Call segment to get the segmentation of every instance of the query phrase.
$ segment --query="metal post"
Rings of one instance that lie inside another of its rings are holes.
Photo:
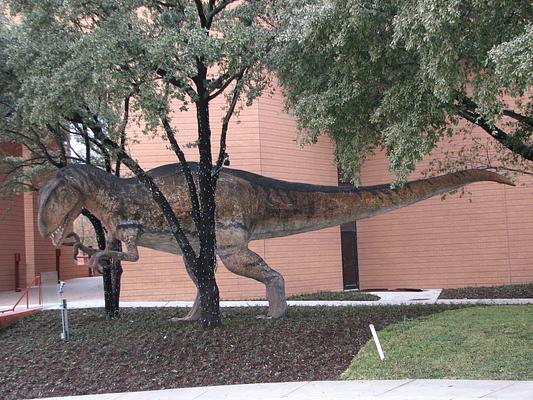
[[[65,282],[59,282],[59,288],[58,292],[60,299],[60,306],[62,322],[62,328],[61,339],[65,341],[69,341],[69,329],[68,314],[67,303],[66,299],[63,299],[63,294],[64,290]]]
[[[38,299],[39,305],[42,305],[42,284],[41,275],[39,275],[38,280]]]
[[[60,261],[61,251],[60,249],[56,249],[55,252],[55,263],[57,274],[58,283],[60,283]]]
[[[63,330],[61,336],[62,340],[67,341],[69,340],[69,327],[68,316],[67,301],[66,299],[62,299],[61,307],[62,321],[62,326]]]
[[[20,253],[15,253],[14,256],[15,265],[14,263],[15,273],[15,289],[16,293],[21,291],[20,284],[20,263],[21,257]]]

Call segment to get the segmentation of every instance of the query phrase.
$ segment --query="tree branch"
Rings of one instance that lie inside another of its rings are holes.
[[[80,114],[72,115],[72,122],[81,123],[86,123],[99,141],[106,146],[110,148],[120,157],[122,161],[136,176],[148,191],[157,205],[159,206],[169,225],[173,235],[181,249],[185,258],[193,263],[196,258],[196,254],[184,232],[171,206],[166,198],[154,181],[152,177],[145,172],[136,161],[131,158],[128,153],[115,142],[109,138],[105,136],[101,127],[98,123],[98,117],[93,115],[91,119],[84,120]]]
[[[118,131],[120,136],[120,140],[119,144],[120,148],[124,151],[125,150],[126,134],[126,129],[129,119],[130,96],[127,96],[124,101],[124,115],[122,123]],[[117,177],[121,175],[120,174],[121,158],[117,157],[115,165],[115,174]]]
[[[229,122],[233,114],[238,100],[240,96],[242,90],[239,84],[239,80],[238,80],[234,90],[232,98],[229,107],[223,120],[221,131],[220,143],[219,154],[216,164],[214,178],[216,183],[216,180],[224,162],[227,157],[226,148],[226,140]],[[241,78],[244,72],[244,70],[241,74]]]
[[[83,208],[82,211],[82,215],[89,219],[94,228],[99,249],[104,250],[106,247],[105,229],[99,219],[87,209]]]
[[[207,27],[207,22],[206,17],[203,6],[202,0],[195,0],[195,4],[198,12],[198,14],[201,24],[202,27],[205,28]]]
[[[183,89],[189,96],[191,100],[196,101],[198,95],[191,85],[173,76],[165,70],[161,68],[157,68],[156,73],[163,78],[176,87]]]
[[[515,153],[530,161],[533,161],[533,147],[516,140],[512,140],[513,138],[501,129],[491,124],[477,112],[466,109],[455,105],[456,113],[468,121],[478,126],[505,147]]]
[[[209,30],[213,21],[213,19],[218,13],[222,11],[230,4],[237,1],[238,0],[222,0],[217,4],[219,5],[214,6],[214,3],[209,13],[207,14],[206,19],[206,26]]]
[[[178,158],[187,183],[192,207],[192,214],[193,220],[198,231],[200,230],[200,207],[197,190],[189,165],[182,150],[176,140],[174,132],[167,118],[168,117],[161,117],[161,120],[172,149]]]
[[[97,139],[90,136],[87,131],[84,131],[76,126],[76,132],[72,132],[72,134],[76,134],[80,136],[85,140],[86,138],[92,143],[97,146],[102,155],[104,159],[104,163],[106,172],[112,173],[111,157],[107,148]],[[76,123],[84,126],[83,122]],[[79,120],[81,121],[81,116]]]
[[[51,125],[47,124],[47,127],[53,135],[57,145],[60,152],[60,161],[63,166],[67,166],[66,152],[64,146],[64,139],[61,135],[58,130],[54,129]]]
[[[248,67],[243,67],[239,72],[233,75],[228,77],[227,74],[221,76],[212,82],[211,85],[215,88],[220,87],[216,92],[212,92],[212,94],[208,97],[208,101],[212,100],[224,92],[231,83],[236,80],[239,81],[243,76]]]
[[[7,181],[6,177],[7,178],[19,170],[25,167],[38,165],[42,165],[46,164],[49,160],[43,160],[43,157],[36,157],[28,159],[27,159],[23,161],[19,164],[15,166],[8,171],[4,173],[3,174],[4,181]],[[41,160],[38,163],[37,160]]]
[[[512,110],[503,110],[503,115],[507,116],[533,128],[533,118],[531,118],[515,112]]]
[[[87,134],[86,129],[82,128],[84,134],[85,150],[85,161],[87,164],[91,164],[91,147],[88,132]]]
[[[42,156],[48,160],[52,165],[58,168],[60,168],[66,165],[66,157],[64,163],[61,161],[59,162],[54,159],[48,150],[48,149],[42,142],[40,138],[36,132],[31,128],[30,129],[34,137],[34,140],[30,140],[43,152]],[[28,146],[25,147],[31,152],[34,153]],[[24,137],[24,135],[20,134],[20,136]]]

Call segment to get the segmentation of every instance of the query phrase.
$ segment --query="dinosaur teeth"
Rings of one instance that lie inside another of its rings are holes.
[[[51,233],[50,237],[52,240],[52,242],[56,247],[60,245],[61,240],[63,236],[64,231],[67,224],[67,219],[65,218],[58,228]]]

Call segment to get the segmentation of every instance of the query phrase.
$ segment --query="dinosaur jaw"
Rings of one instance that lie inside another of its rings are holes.
[[[60,225],[51,233],[48,235],[52,242],[55,247],[59,247],[63,241],[65,230],[69,221],[68,214],[62,221]]]

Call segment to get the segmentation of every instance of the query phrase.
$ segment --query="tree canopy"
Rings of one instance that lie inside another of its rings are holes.
[[[287,9],[281,22],[282,32],[278,38],[279,47],[274,62],[289,107],[297,118],[307,141],[314,141],[320,133],[326,133],[336,142],[336,159],[347,174],[356,178],[363,162],[376,148],[385,147],[390,167],[399,180],[404,180],[422,158],[432,150],[443,137],[459,131],[456,125],[461,119],[477,125],[500,144],[522,158],[533,162],[533,148],[531,138],[533,130],[533,107],[531,102],[533,79],[533,4],[528,1],[500,0],[475,0],[466,2],[457,0],[336,0],[304,1]]]
[[[116,159],[129,168],[147,188],[165,216],[170,230],[182,251],[187,269],[199,289],[203,323],[208,326],[219,325],[218,292],[214,277],[215,265],[215,194],[218,172],[227,158],[226,139],[230,119],[243,98],[250,102],[261,93],[269,77],[264,73],[267,55],[272,47],[274,31],[269,20],[271,2],[257,1],[216,0],[187,2],[176,0],[125,0],[57,1],[3,0],[0,4],[13,17],[4,19],[1,35],[4,40],[1,51],[6,55],[5,70],[13,74],[19,84],[12,100],[12,109],[5,121],[1,139],[9,139],[8,133],[34,132],[60,150],[41,149],[49,162],[70,162],[74,157],[61,150],[68,135],[78,135],[101,151],[106,168],[111,172],[110,160]],[[168,142],[180,163],[188,185],[196,238],[186,234],[168,202],[151,177],[128,153],[127,126],[136,122],[144,126],[146,132],[162,135]],[[180,123],[179,112],[189,110],[196,112],[198,134],[197,145],[199,156],[198,179],[194,180],[176,133]],[[226,112],[222,122],[218,156],[212,160],[210,102],[219,97],[227,99]],[[199,243],[199,248],[192,248],[191,239]]]

